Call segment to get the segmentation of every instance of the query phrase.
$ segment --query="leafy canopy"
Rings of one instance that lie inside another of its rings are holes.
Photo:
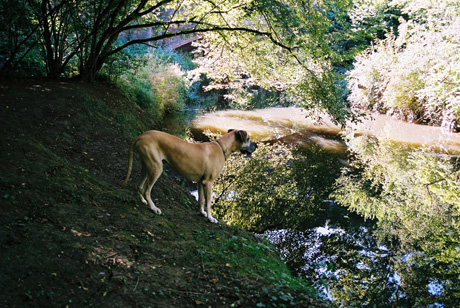
[[[320,107],[330,111],[338,119],[343,119],[346,115],[340,93],[336,90],[332,62],[337,60],[338,54],[331,49],[332,36],[329,30],[336,24],[341,22],[340,14],[335,15],[330,12],[345,11],[349,4],[349,0],[326,1],[322,0],[307,1],[295,0],[280,1],[266,0],[225,0],[221,1],[199,0],[104,0],[100,1],[88,0],[67,1],[39,0],[12,2],[8,0],[0,0],[1,6],[12,5],[18,12],[25,7],[28,14],[24,15],[28,22],[20,22],[3,15],[0,19],[2,27],[16,30],[8,32],[8,38],[15,36],[19,38],[16,43],[2,43],[2,49],[7,55],[8,63],[3,70],[13,67],[30,51],[24,46],[38,46],[43,56],[41,62],[46,64],[46,74],[53,79],[65,74],[72,75],[76,73],[91,81],[112,56],[134,45],[143,44],[158,47],[167,39],[179,36],[186,38],[201,37],[200,49],[203,56],[200,61],[204,72],[217,81],[233,82],[241,79],[271,89],[287,90],[293,101],[302,103],[307,107]]]

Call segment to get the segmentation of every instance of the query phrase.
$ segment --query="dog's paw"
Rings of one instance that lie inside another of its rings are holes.
[[[208,220],[212,223],[217,224],[218,222],[218,220],[211,216],[207,218],[209,219]]]
[[[152,208],[152,210],[155,214],[160,215],[161,215],[162,212],[161,211],[159,208]]]
[[[205,217],[207,217],[207,212],[203,211],[201,211],[201,214]]]

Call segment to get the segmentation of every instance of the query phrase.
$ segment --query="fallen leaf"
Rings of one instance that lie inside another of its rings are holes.
[[[84,291],[88,291],[89,289],[85,287],[81,281],[80,282],[81,287]]]
[[[204,305],[204,302],[198,301],[200,300],[195,300],[195,304],[198,305]]]
[[[82,236],[87,237],[91,236],[91,234],[86,232],[80,232],[72,228],[71,231],[74,234],[80,237]]]

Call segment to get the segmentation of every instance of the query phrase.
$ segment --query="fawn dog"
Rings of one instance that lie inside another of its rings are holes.
[[[161,214],[161,210],[154,204],[151,198],[151,189],[161,174],[163,169],[163,161],[165,161],[179,174],[193,181],[198,182],[199,202],[201,213],[212,223],[217,223],[217,219],[211,216],[211,204],[212,186],[214,182],[220,174],[227,158],[231,153],[239,151],[245,154],[250,154],[256,150],[257,145],[251,141],[247,132],[243,130],[230,130],[220,138],[212,142],[196,143],[191,143],[172,135],[158,131],[152,130],[143,133],[134,139],[129,148],[129,158],[127,175],[122,187],[123,189],[127,184],[132,170],[133,154],[134,150],[140,154],[142,168],[139,188],[141,192],[140,197],[142,202],[149,205],[153,212],[157,214]],[[206,212],[204,209],[204,204],[206,204]]]

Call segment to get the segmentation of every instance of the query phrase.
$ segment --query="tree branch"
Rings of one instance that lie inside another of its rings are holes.
[[[184,35],[223,31],[232,32],[244,32],[259,36],[264,36],[268,38],[276,45],[291,52],[297,47],[292,47],[285,45],[273,38],[272,33],[253,29],[244,27],[228,27],[216,25],[210,25],[210,28],[197,28],[182,30],[178,32],[174,33],[164,33],[164,34],[149,38],[133,40],[113,50],[106,55],[107,57],[116,53],[130,46],[135,44],[139,44],[161,40],[177,36]],[[150,25],[159,25],[162,23],[153,23],[141,25],[141,27],[147,27]],[[184,24],[186,21],[176,21],[175,24]],[[204,23],[200,23],[200,25],[208,26],[208,24]],[[125,27],[131,29],[137,27],[131,26],[133,27]]]

